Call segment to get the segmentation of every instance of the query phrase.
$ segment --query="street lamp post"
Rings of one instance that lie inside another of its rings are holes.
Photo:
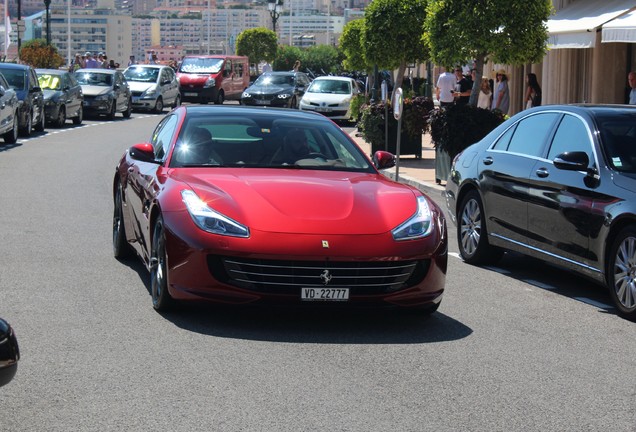
[[[272,23],[273,31],[276,32],[276,23],[279,17],[282,10],[283,2],[283,0],[268,0],[268,10],[272,19]]]
[[[46,10],[46,39],[47,45],[50,45],[51,41],[50,24],[50,8],[51,0],[44,0],[44,2]]]

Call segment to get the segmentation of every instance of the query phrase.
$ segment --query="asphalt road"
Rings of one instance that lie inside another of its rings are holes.
[[[161,116],[136,114],[129,120],[87,121],[83,126],[49,130],[13,145],[0,145],[0,315],[14,325],[23,355],[14,381],[0,389],[0,431],[531,431],[636,431],[636,325],[616,316],[603,289],[583,279],[520,256],[508,256],[495,268],[476,268],[457,259],[454,228],[449,220],[451,251],[445,297],[438,312],[428,319],[402,313],[331,313],[193,306],[163,316],[152,310],[147,272],[136,260],[125,265],[111,257],[112,178],[118,158],[129,145],[148,139]]]

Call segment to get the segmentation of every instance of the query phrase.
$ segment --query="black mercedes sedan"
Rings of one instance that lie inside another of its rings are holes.
[[[299,102],[305,93],[311,81],[308,75],[302,72],[291,72],[267,72],[258,77],[243,93],[241,99],[241,104],[248,105],[293,108],[298,108]]]
[[[620,105],[546,105],[521,112],[500,125],[480,141],[470,146],[454,158],[445,191],[446,202],[451,218],[456,223],[459,252],[464,261],[471,264],[487,264],[498,260],[506,250],[516,251],[568,269],[590,278],[606,286],[620,316],[636,321],[636,107]]]

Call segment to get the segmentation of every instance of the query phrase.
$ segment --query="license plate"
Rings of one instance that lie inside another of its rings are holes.
[[[347,301],[349,298],[349,288],[301,288],[301,300],[306,301]]]
[[[255,103],[257,105],[270,105],[270,101],[266,100],[256,100]]]
[[[189,97],[196,97],[199,95],[195,92],[184,92],[184,96]]]
[[[316,111],[321,112],[331,112],[332,110],[331,108],[323,107],[318,107],[317,106]]]

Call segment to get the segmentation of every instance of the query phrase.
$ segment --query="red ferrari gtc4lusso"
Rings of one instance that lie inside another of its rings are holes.
[[[114,202],[113,235],[114,256],[122,259],[136,252],[150,271],[152,302],[156,310],[165,310],[177,300],[204,300],[229,304],[269,303],[353,306],[358,305],[400,306],[430,313],[438,308],[443,294],[447,264],[447,240],[445,219],[439,207],[418,189],[390,180],[377,170],[395,165],[394,155],[378,151],[371,161],[342,129],[321,114],[295,110],[254,108],[243,106],[180,106],[164,117],[153,132],[149,142],[136,144],[126,151],[116,169],[113,185]]]

